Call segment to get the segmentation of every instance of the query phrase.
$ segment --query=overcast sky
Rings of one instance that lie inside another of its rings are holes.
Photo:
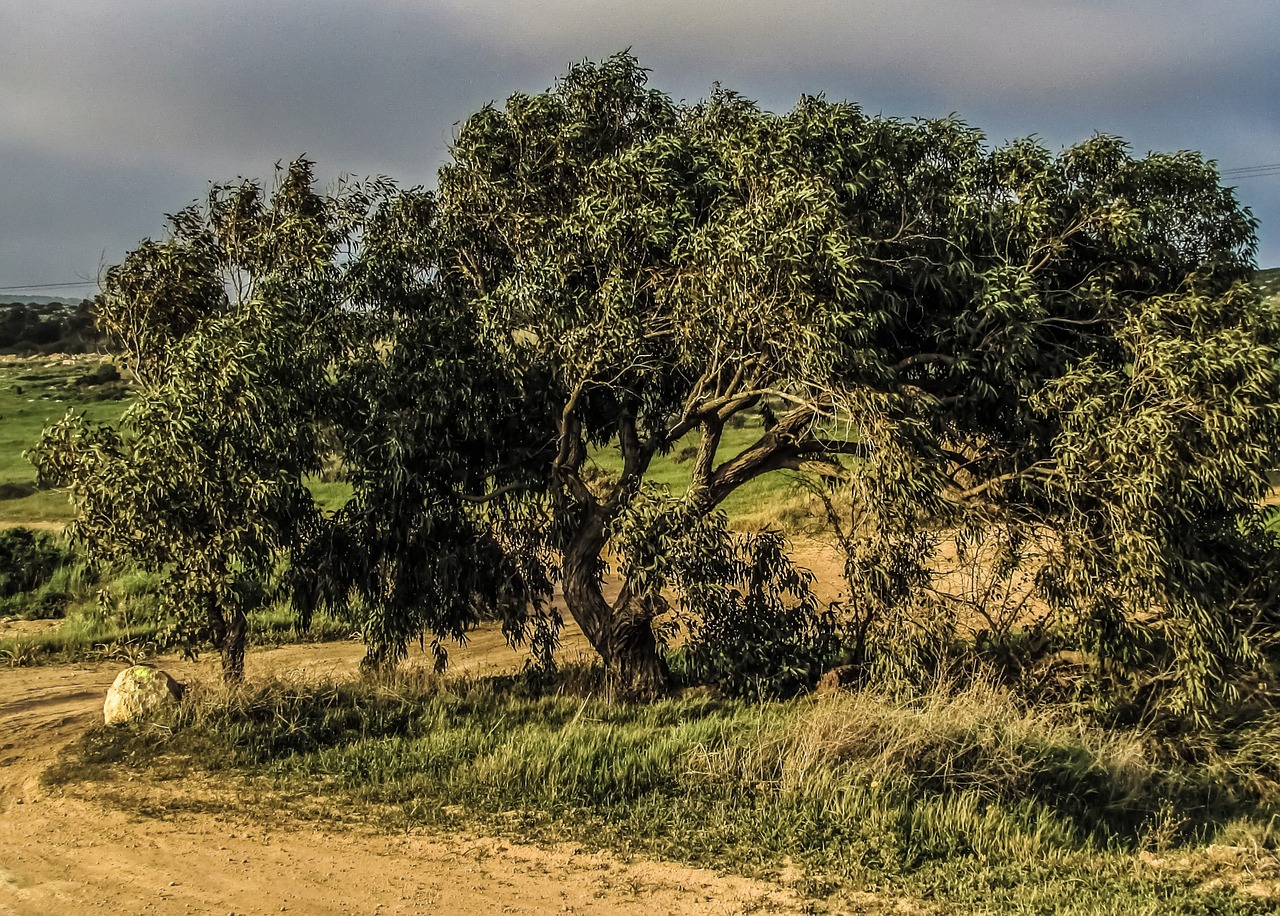
[[[161,234],[164,216],[202,195],[211,180],[269,176],[276,161],[307,153],[325,176],[387,174],[406,185],[431,184],[458,123],[486,102],[548,87],[571,60],[598,59],[628,46],[651,71],[651,83],[678,99],[701,99],[715,80],[779,111],[807,92],[858,102],[869,112],[902,117],[958,114],[996,143],[1034,133],[1054,150],[1100,131],[1124,136],[1136,151],[1198,149],[1227,169],[1280,163],[1280,67],[1276,66],[1280,3],[1275,0],[736,0],[539,0],[533,3],[464,0],[0,0],[0,288],[91,279],[144,238]],[[1280,267],[1280,173],[1238,180],[1238,194],[1261,221],[1259,264]],[[93,292],[88,287],[44,292],[74,296]]]

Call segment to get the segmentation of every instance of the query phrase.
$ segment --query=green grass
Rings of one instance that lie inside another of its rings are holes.
[[[135,662],[175,647],[169,620],[160,600],[160,576],[137,569],[116,570],[97,577],[80,561],[58,569],[49,581],[32,592],[16,595],[0,603],[0,615],[55,619],[57,623],[40,632],[0,639],[0,666],[19,667],[90,660],[113,659]],[[302,641],[347,639],[356,627],[325,612],[317,613],[308,629],[299,633],[295,626],[295,615],[290,607],[276,603],[249,614],[249,645],[272,645]]]
[[[740,487],[728,496],[721,506],[733,525],[743,528],[779,526],[787,530],[809,527],[821,523],[821,509],[813,505],[796,483],[796,475],[789,471],[776,471],[761,476]],[[655,484],[666,487],[677,497],[688,489],[692,470],[692,456],[701,440],[701,434],[695,430],[678,441],[667,455],[659,455],[652,463],[645,479]],[[727,426],[717,450],[717,464],[730,459],[757,441],[764,429],[757,414],[745,414],[743,426]],[[611,475],[620,474],[623,460],[615,445],[592,450],[591,461],[598,470]]]
[[[898,699],[874,692],[761,706],[702,699],[627,706],[591,698],[591,676],[576,671],[577,693],[518,678],[475,682],[420,677],[315,685],[272,681],[233,692],[192,692],[170,728],[96,729],[55,777],[64,782],[151,771],[156,778],[183,778],[194,769],[230,779],[243,806],[269,817],[282,808],[330,821],[376,817],[386,827],[475,827],[535,840],[572,842],[768,877],[794,865],[803,872],[798,889],[819,898],[865,892],[907,898],[942,912],[1185,914],[1272,914],[1278,902],[1239,892],[1235,887],[1275,873],[1274,852],[1280,842],[1280,761],[1270,751],[1280,739],[1280,720],[1274,716],[1194,746],[1169,744],[1141,731],[1100,731],[1062,711],[1030,708],[989,684]],[[1214,864],[1210,845],[1232,843],[1232,867]]]
[[[6,359],[0,363],[0,524],[63,523],[71,518],[71,508],[64,492],[36,490],[34,469],[22,453],[36,444],[44,428],[71,409],[83,412],[90,420],[107,421],[118,419],[124,407],[123,388],[118,383],[90,384],[93,374],[103,364],[96,358],[85,357],[67,363],[46,359]]]
[[[40,633],[0,639],[0,667],[24,667],[111,659],[134,663],[175,649],[163,619],[100,613],[87,606],[72,612],[56,627]],[[249,645],[256,646],[349,639],[355,627],[322,611],[314,616],[311,627],[304,631],[295,629],[293,612],[289,609],[273,606],[249,614]]]
[[[352,489],[349,483],[342,481],[333,482],[309,479],[307,485],[320,509],[327,513],[331,513],[342,507],[352,497]]]

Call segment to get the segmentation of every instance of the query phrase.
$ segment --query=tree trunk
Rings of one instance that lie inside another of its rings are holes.
[[[612,609],[613,616],[610,634],[611,650],[605,662],[612,681],[624,695],[645,699],[654,699],[666,694],[669,686],[669,670],[659,650],[653,627],[654,610],[647,601],[631,596],[626,585]]]
[[[604,597],[599,570],[601,553],[606,541],[605,532],[606,512],[598,507],[589,507],[577,533],[566,549],[563,559],[563,587],[567,608],[603,661],[610,688],[622,696],[647,699],[664,695],[668,688],[668,669],[660,654],[652,625],[653,611],[647,602],[634,596],[625,585],[613,606]]]
[[[243,611],[237,608],[231,611],[219,641],[224,683],[229,686],[243,684],[247,620]]]

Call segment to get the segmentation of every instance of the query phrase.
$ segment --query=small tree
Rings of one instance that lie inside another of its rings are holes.
[[[359,227],[374,189],[348,188],[329,198],[314,193],[311,163],[301,160],[288,167],[268,201],[257,183],[213,187],[205,207],[191,207],[171,217],[168,238],[143,244],[108,272],[98,306],[100,328],[120,343],[122,363],[132,375],[134,399],[118,424],[93,424],[73,412],[49,430],[31,456],[43,480],[69,488],[77,513],[70,531],[96,560],[134,562],[163,573],[177,637],[191,648],[208,639],[221,651],[225,680],[237,683],[242,677],[248,613],[267,599],[274,569],[317,523],[317,510],[303,477],[318,469],[328,409],[326,372],[344,319],[337,256]]]

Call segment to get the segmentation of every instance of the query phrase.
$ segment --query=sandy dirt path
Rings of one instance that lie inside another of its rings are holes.
[[[48,790],[39,775],[57,760],[62,748],[100,720],[105,692],[121,666],[115,663],[0,670],[0,914],[146,913],[150,914],[233,913],[380,914],[424,912],[454,914],[716,914],[802,911],[792,893],[771,884],[671,864],[585,852],[569,846],[542,849],[477,835],[391,834],[370,829],[319,829],[314,825],[179,810],[162,816],[141,816],[75,788]],[[248,675],[306,673],[337,677],[357,666],[363,648],[352,642],[251,651]],[[455,668],[479,673],[511,668],[518,660],[496,632],[481,631],[466,649],[451,652]],[[183,680],[213,679],[217,660],[207,658],[198,663],[163,658],[159,663]],[[166,782],[148,789],[149,794],[203,790]],[[567,635],[566,653],[585,649],[581,635]]]

